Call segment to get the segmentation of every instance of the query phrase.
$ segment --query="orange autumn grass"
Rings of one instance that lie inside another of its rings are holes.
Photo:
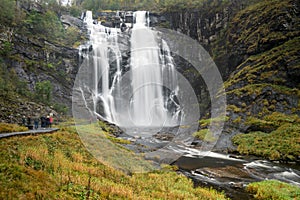
[[[85,149],[73,127],[67,127],[56,133],[36,136],[29,136],[9,138],[0,140],[0,182],[1,186],[0,195],[0,199],[4,198],[11,199],[205,199],[226,199],[225,195],[210,188],[206,188],[194,187],[192,181],[184,176],[172,171],[165,170],[147,173],[134,174],[130,176],[104,165],[100,163]]]

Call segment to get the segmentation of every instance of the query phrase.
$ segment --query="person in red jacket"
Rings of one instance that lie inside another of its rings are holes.
[[[51,116],[50,115],[49,120],[50,124],[49,122],[50,129],[51,128],[53,121],[53,117]]]

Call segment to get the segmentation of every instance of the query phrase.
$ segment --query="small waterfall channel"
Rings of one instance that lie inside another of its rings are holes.
[[[110,122],[116,124],[121,127],[153,127],[174,126],[179,124],[182,112],[176,98],[178,89],[174,63],[167,43],[163,40],[149,27],[150,20],[148,11],[138,11],[133,14],[134,22],[130,37],[128,44],[130,47],[130,58],[129,71],[127,66],[122,66],[122,53],[119,47],[119,37],[121,33],[120,29],[104,27],[93,20],[91,11],[87,11],[84,19],[88,32],[90,38],[88,44],[80,50],[81,57],[84,57],[84,64],[88,66],[91,76],[87,82],[92,94],[93,107],[89,109],[99,118]]]

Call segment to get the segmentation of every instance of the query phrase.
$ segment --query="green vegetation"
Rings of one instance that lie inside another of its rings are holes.
[[[209,6],[220,9],[220,6],[228,4],[231,1],[225,0],[185,0],[187,1],[179,0],[85,0],[83,1],[77,1],[75,5],[71,6],[70,11],[75,10],[81,7],[81,8],[94,11],[93,12],[101,11],[114,10],[149,10],[159,12],[174,12],[189,9],[201,8],[205,6]]]
[[[274,180],[267,180],[265,181],[252,183],[247,186],[246,190],[251,193],[253,193],[255,198],[259,200],[296,200],[300,198],[300,188],[289,184]]]
[[[238,146],[237,150],[242,154],[262,156],[271,160],[294,161],[298,161],[300,154],[300,120],[299,116],[295,115],[286,115],[279,113],[274,112],[270,115],[265,116],[263,119],[257,119],[252,117],[248,118],[246,123],[250,125],[255,126],[256,131],[251,132],[246,134],[241,134],[237,135],[233,138],[233,142]],[[270,130],[270,133],[263,132],[263,130]]]
[[[104,134],[106,138],[110,140],[110,141],[114,143],[125,144],[129,144],[132,143],[128,140],[126,140],[119,138],[118,138],[114,135],[114,131],[112,127],[109,127],[109,125],[102,121],[97,122],[102,130],[103,135]]]
[[[260,52],[278,45],[294,37],[299,35],[299,30],[295,29],[289,30],[279,26],[285,23],[289,23],[291,20],[296,19],[292,24],[299,23],[299,19],[296,17],[296,13],[293,12],[293,0],[269,0],[267,1],[259,1],[258,3],[251,5],[247,7],[241,11],[233,18],[230,29],[230,41],[235,41],[235,44],[241,44],[245,47],[248,54],[256,54]],[[237,34],[236,35],[237,31],[241,31],[241,34]],[[281,19],[279,20],[273,20],[271,19]],[[240,23],[242,19],[243,23]]]
[[[52,11],[49,10],[44,13],[40,13],[33,11],[29,13],[29,14],[24,21],[24,25],[26,26],[28,33],[28,34],[32,34],[39,37],[40,38],[44,38],[48,40],[54,40],[58,38],[63,38],[63,34],[64,30],[62,25],[57,15]]]
[[[34,9],[24,10],[24,8],[28,7],[29,2],[24,1],[6,0],[0,0],[0,7],[2,12],[0,14],[1,19],[0,26],[1,31],[10,33],[7,35],[14,33],[18,33],[21,35],[25,35],[30,38],[44,39],[53,43],[69,46],[73,46],[77,42],[82,40],[80,31],[78,28],[72,27],[65,30],[59,18],[63,12],[65,13],[69,12],[77,17],[80,15],[83,8],[80,8],[75,5],[67,8],[62,6],[58,5],[57,1],[51,0],[45,0],[39,3],[38,10]],[[4,53],[1,47],[3,45],[1,40],[0,45],[0,55]],[[12,43],[12,38],[9,38],[9,43]],[[8,43],[4,42],[7,47]],[[8,36],[13,38],[13,35]]]
[[[277,129],[279,126],[275,121],[271,121],[257,118],[249,116],[246,120],[245,123],[245,124],[250,126],[254,128],[251,129],[253,129],[261,131],[270,132]],[[270,130],[272,131],[269,131]]]
[[[279,126],[273,120],[265,120],[264,116],[269,115],[277,111],[294,114],[298,113],[300,107],[295,103],[291,103],[290,99],[300,102],[300,93],[298,79],[300,64],[299,56],[300,46],[296,45],[300,42],[300,31],[296,28],[299,23],[299,18],[294,15],[292,1],[288,0],[280,1],[260,1],[247,7],[236,14],[225,33],[226,43],[226,47],[236,55],[245,55],[250,56],[240,64],[237,69],[225,83],[226,92],[230,99],[241,99],[242,107],[235,102],[231,102],[227,109],[234,112],[242,117],[241,121],[233,121],[239,123],[244,122],[256,131],[269,132],[276,130]],[[243,52],[234,52],[237,46]],[[248,120],[243,114],[251,116]],[[289,28],[283,26],[283,24],[289,24]],[[280,95],[283,99],[277,99]]]
[[[91,10],[95,12],[100,10],[134,10],[138,9],[155,10],[159,10],[160,6],[162,6],[164,1],[160,0],[133,0],[84,0],[80,6],[85,9]]]
[[[56,12],[48,8],[44,13],[36,12],[37,11],[32,11],[25,16],[21,25],[19,26],[21,27],[19,31],[22,31],[26,36],[31,37],[42,38],[53,43],[64,45],[72,47],[73,46],[79,46],[75,43],[77,43],[83,39],[80,30],[76,27],[70,27],[66,29],[63,26]]]
[[[14,69],[8,69],[7,65],[5,64],[1,58],[0,59],[0,98],[7,98],[12,95],[17,94],[25,96],[29,94],[29,92],[24,81],[20,80],[16,73]]]
[[[229,120],[229,117],[227,116],[223,117],[210,118],[206,119],[206,118],[199,120],[199,124],[201,128],[204,128],[209,127],[207,126],[211,123],[217,124],[218,123],[225,122]]]
[[[72,45],[73,48],[77,48],[81,43],[82,40],[84,40],[83,36],[81,34],[80,30],[78,28],[74,27],[70,27],[65,30],[65,34],[63,39],[63,43],[66,44],[68,44]]]
[[[62,63],[61,61],[54,63],[52,60],[48,62],[48,57],[44,59],[41,57],[43,53],[47,56],[51,55],[53,45],[69,46],[77,47],[82,38],[82,34],[79,29],[74,27],[64,28],[59,18],[63,9],[54,0],[45,0],[38,4],[31,2],[34,6],[28,1],[0,0],[1,13],[0,32],[2,33],[0,37],[0,94],[1,104],[5,102],[7,107],[15,108],[15,105],[11,105],[10,100],[14,99],[19,102],[26,101],[35,101],[49,105],[53,105],[61,113],[67,113],[66,107],[58,102],[56,103],[51,102],[52,84],[48,81],[37,82],[40,80],[35,79],[32,81],[37,81],[35,86],[20,78],[20,76],[25,77],[29,74],[49,73],[49,76],[61,76],[59,81],[63,83],[71,81],[65,79],[65,74],[63,74],[61,69]],[[2,114],[3,119],[12,113],[6,112]],[[24,71],[16,70],[15,66],[20,66]]]
[[[208,129],[202,129],[198,131],[193,134],[193,136],[201,140],[208,142],[212,142],[216,141],[216,138],[214,136],[213,132],[212,132]]]
[[[228,110],[232,111],[236,113],[238,113],[242,111],[243,110],[235,105],[231,105],[233,104],[229,105],[225,108]]]
[[[48,104],[49,104],[51,100],[52,86],[50,82],[51,81],[44,81],[36,83],[35,87],[35,91],[36,99],[37,99],[42,102]]]
[[[0,13],[1,23],[6,24],[12,24],[15,18],[15,12],[14,5],[15,7],[15,2],[11,0],[0,0],[0,8],[1,12]]]
[[[11,53],[13,44],[11,43],[12,42],[6,41],[5,42],[4,41],[0,50],[0,55],[3,56],[7,56]]]
[[[4,133],[17,132],[27,131],[29,129],[26,127],[17,125],[17,124],[1,123],[0,124],[0,133]]]
[[[272,86],[276,89],[286,93],[294,91],[291,90],[298,90],[295,88],[289,88],[284,84],[288,81],[287,70],[288,69],[292,71],[300,68],[300,65],[298,57],[298,53],[300,49],[299,45],[294,45],[300,42],[300,37],[296,37],[270,50],[257,55],[251,56],[240,65],[238,67],[239,71],[232,76],[229,80],[225,82],[225,87],[228,88],[236,84],[243,82],[243,86],[249,88],[249,89],[253,87],[252,85],[267,84]],[[229,91],[230,92],[237,92],[241,91],[244,87]]]
[[[282,105],[288,114],[288,111],[295,113],[299,112],[300,93],[298,81],[293,82],[298,77],[293,75],[300,68],[299,57],[300,46],[295,44],[300,43],[299,30],[289,31],[287,35],[283,29],[276,31],[269,31],[280,24],[274,20],[276,15],[281,15],[290,16],[285,12],[291,8],[290,1],[261,1],[260,3],[249,7],[242,11],[234,18],[233,23],[230,27],[232,31],[234,44],[238,44],[246,48],[251,56],[238,66],[237,70],[225,83],[227,93],[230,97],[235,96],[236,99],[241,99],[242,106],[230,105],[226,109],[234,112],[240,116],[231,122],[233,127],[236,124],[242,124],[248,126],[247,134],[239,134],[233,138],[233,142],[238,146],[237,150],[242,154],[249,154],[263,157],[271,160],[292,161],[299,161],[300,135],[299,115],[286,115],[282,113],[274,112]],[[288,104],[286,100],[280,100],[275,97],[282,96],[298,101],[298,106],[294,104]],[[241,34],[235,34],[238,29]],[[284,16],[280,21],[285,21]],[[269,23],[264,21],[270,19]],[[237,102],[231,102],[233,105]],[[269,16],[273,16],[271,20]]]
[[[69,107],[68,107],[65,105],[58,103],[54,103],[53,106],[54,110],[58,112],[58,113],[67,114],[69,111]]]
[[[213,132],[208,128],[209,126],[210,125],[217,126],[220,124],[224,123],[230,119],[226,116],[224,117],[220,117],[204,119],[199,120],[200,130],[196,131],[198,132],[193,133],[193,136],[197,138],[206,142],[212,142],[216,141],[216,138]]]
[[[64,127],[57,133],[35,136],[17,137],[0,140],[0,181],[1,187],[0,194],[0,198],[17,199],[23,198],[30,199],[136,199],[212,199],[226,199],[224,195],[212,189],[204,188],[194,188],[192,181],[188,179],[184,176],[171,171],[166,170],[154,172],[135,174],[130,176],[99,163],[85,148],[73,127]]]

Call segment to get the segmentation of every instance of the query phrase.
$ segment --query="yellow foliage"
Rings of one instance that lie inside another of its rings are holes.
[[[127,175],[120,171],[111,168],[100,163],[90,155],[80,141],[78,135],[65,130],[56,133],[34,136],[10,138],[0,140],[0,170],[1,168],[0,181],[1,187],[0,198],[21,199],[33,199],[37,198],[46,199],[75,199],[86,198],[89,190],[89,199],[197,199],[226,199],[223,194],[219,193],[212,189],[194,188],[192,181],[184,176],[166,170],[148,173],[135,174],[131,176]]]
[[[27,131],[29,129],[26,127],[17,125],[17,124],[1,123],[0,124],[0,133],[4,133],[17,132]]]

